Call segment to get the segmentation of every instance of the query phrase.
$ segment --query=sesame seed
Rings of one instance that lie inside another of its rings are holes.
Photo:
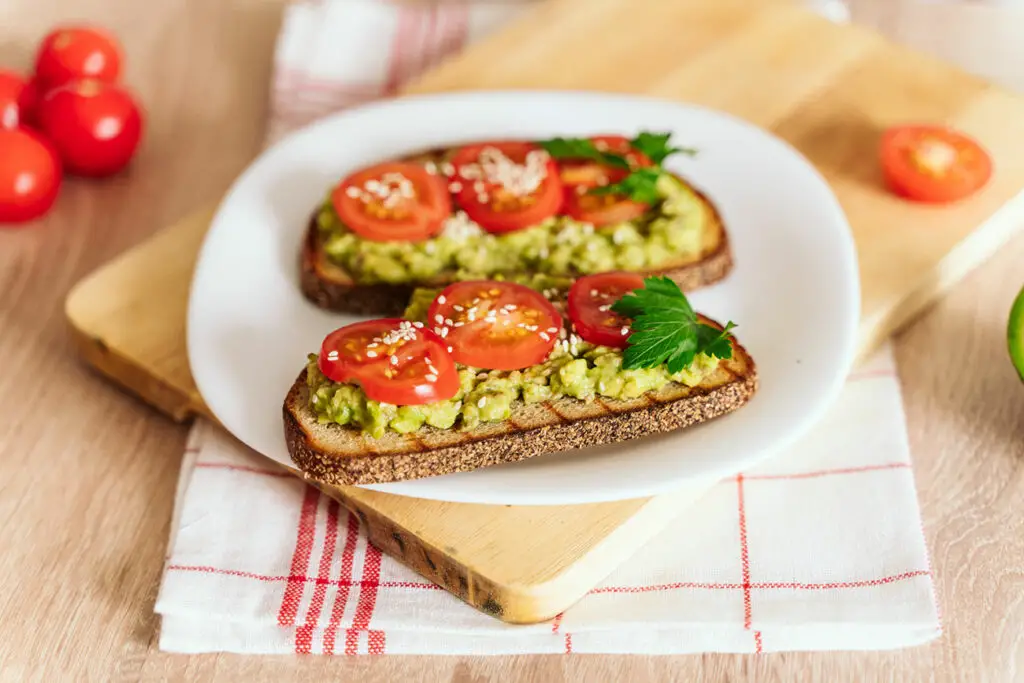
[[[439,297],[438,295],[437,301],[439,304],[443,304],[446,302],[446,298],[444,295],[440,295]]]
[[[478,194],[477,199],[479,203],[484,204],[489,203],[489,196],[486,194]]]
[[[447,350],[450,354],[453,350],[453,348],[452,346],[448,346],[447,349]]]
[[[346,190],[346,195],[352,198],[358,198],[362,193],[360,189],[354,186],[349,186]]]
[[[446,327],[442,328],[441,327],[440,336],[442,338],[448,337],[447,336],[449,332],[449,328]]]
[[[593,297],[597,297],[599,293],[597,289],[591,289],[590,292],[590,296]]]
[[[423,328],[424,326],[423,322],[416,321],[412,323],[414,328]]]
[[[477,402],[478,409],[479,408],[483,408],[486,404],[486,397],[481,397]]]
[[[434,374],[427,374],[426,373],[425,378],[428,382],[434,383],[438,380],[438,376]]]
[[[328,353],[328,359],[333,360],[337,359],[339,356],[338,352],[333,350]]]
[[[456,304],[457,305],[453,305],[453,309],[456,311],[461,312],[465,310],[464,307],[461,306]]]
[[[610,310],[611,306],[610,304],[604,304],[606,305],[599,306],[598,310],[601,312],[606,312]]]
[[[436,321],[439,325],[445,322],[445,320],[443,316],[439,314],[434,315],[435,323]]]
[[[555,327],[551,327],[546,330],[549,333],[553,334],[558,332],[558,328]]]
[[[453,164],[449,162],[443,162],[440,167],[443,174],[449,177],[455,174],[455,168]]]
[[[546,332],[542,332],[538,335],[545,341],[550,341],[551,339],[550,334],[549,336]]]
[[[369,358],[376,358],[378,354],[374,351],[367,351],[365,355]]]
[[[462,326],[465,324],[462,322],[463,321],[453,322],[452,326],[457,328]]]
[[[485,193],[485,186],[483,182],[478,180],[473,183],[473,188],[476,193],[481,194]]]
[[[620,331],[620,334],[624,336],[628,334],[629,332],[629,327],[627,326],[623,326]]]
[[[448,185],[450,192],[455,193],[462,191],[462,183],[458,181],[453,181]]]
[[[398,363],[398,358],[395,354],[390,356],[390,361],[391,365],[397,365]]]
[[[437,174],[438,170],[436,163],[432,161],[427,161],[424,165],[425,170],[430,174]]]
[[[365,189],[371,192],[375,192],[381,188],[381,183],[376,180],[372,179],[367,181],[364,185]]]

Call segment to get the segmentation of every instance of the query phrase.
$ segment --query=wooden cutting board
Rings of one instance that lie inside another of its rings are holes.
[[[646,94],[706,105],[737,115],[777,134],[807,156],[830,182],[850,220],[858,250],[862,283],[862,320],[858,350],[862,356],[995,251],[1019,228],[1021,210],[1012,200],[1024,186],[1024,102],[1009,93],[930,58],[893,45],[863,28],[835,25],[786,3],[718,0],[549,0],[507,29],[475,45],[405,89],[408,93],[490,88],[570,88]],[[510,622],[534,622],[554,616],[580,597],[703,492],[706,482],[676,495],[598,505],[532,508],[454,504],[403,498],[355,488],[325,488],[360,516],[375,544],[476,607]],[[92,274],[68,296],[67,313],[78,348],[87,362],[177,420],[208,414],[189,374],[184,333],[186,302],[194,259],[213,212],[208,208],[171,227]],[[945,122],[971,133],[993,153],[996,170],[990,186],[969,201],[942,209],[899,201],[882,189],[874,152],[882,129],[906,121]]]

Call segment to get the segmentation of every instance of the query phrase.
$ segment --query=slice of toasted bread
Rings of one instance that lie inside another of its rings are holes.
[[[321,482],[336,485],[374,484],[460,472],[577,448],[624,441],[687,427],[727,414],[743,406],[756,391],[758,382],[755,363],[743,347],[733,338],[733,355],[700,384],[691,388],[675,382],[631,400],[596,399],[590,402],[565,397],[547,402],[528,405],[517,401],[510,419],[503,422],[485,423],[469,431],[437,429],[427,426],[407,435],[390,432],[377,439],[367,436],[358,429],[334,424],[320,424],[310,406],[304,369],[288,393],[283,406],[285,435],[290,456],[301,470]]]
[[[451,283],[453,276],[448,274],[431,281],[397,285],[391,284],[358,284],[346,270],[330,260],[322,248],[322,239],[316,223],[316,211],[309,222],[300,257],[300,285],[305,296],[316,305],[329,310],[359,314],[400,315],[416,287],[440,287]],[[724,278],[732,268],[733,260],[726,230],[718,210],[705,194],[679,178],[692,189],[705,206],[712,219],[704,232],[700,253],[639,273],[643,275],[666,275],[678,283],[685,293],[714,283]],[[452,150],[433,150],[407,158],[413,161],[441,161],[447,158]]]

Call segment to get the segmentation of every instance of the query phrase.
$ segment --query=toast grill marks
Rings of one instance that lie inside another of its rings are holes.
[[[375,440],[354,429],[333,425],[320,425],[309,407],[304,371],[289,394],[283,407],[287,442],[291,456],[299,467],[322,482],[340,485],[378,483],[462,471],[519,460],[541,454],[606,443],[619,442],[690,426],[728,413],[745,404],[757,389],[756,366],[742,346],[734,342],[734,358],[722,362],[717,372],[693,389],[675,383],[630,401],[603,399],[588,403],[569,398],[529,406],[517,402],[513,421],[483,424],[467,432],[426,427],[411,435],[391,433]]]

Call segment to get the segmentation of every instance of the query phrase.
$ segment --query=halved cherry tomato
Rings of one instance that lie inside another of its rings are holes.
[[[122,170],[132,159],[140,142],[143,129],[143,114],[132,94],[119,85],[92,80],[73,81],[47,92],[39,105],[38,122],[41,129],[53,142],[61,157],[66,170],[77,175],[95,177],[107,176]]]
[[[963,134],[945,127],[933,125],[901,125],[889,129],[883,135],[880,148],[881,167],[887,184],[897,194],[916,201],[932,203],[946,203],[965,198],[984,186],[992,176],[992,161],[990,156],[977,142]]]
[[[643,215],[650,208],[648,204],[634,201],[622,195],[616,194],[592,194],[582,187],[578,189],[567,189],[565,194],[564,213],[579,221],[592,224],[598,227],[635,219]]]
[[[334,331],[324,339],[317,364],[325,376],[337,382],[357,382],[369,399],[396,405],[417,405],[450,399],[458,392],[460,384],[454,361],[441,338],[421,324],[399,319],[377,319],[351,324]]]
[[[439,294],[429,308],[428,321],[452,348],[451,353],[456,362],[475,368],[504,370],[522,369],[545,361],[557,341],[563,325],[561,317],[551,303],[535,290],[515,283],[491,281],[464,281],[450,285]]]
[[[594,344],[617,348],[625,348],[630,330],[630,320],[609,309],[612,305],[626,294],[644,286],[643,278],[636,273],[616,271],[611,271],[582,277],[574,282],[567,295],[567,309],[577,334],[586,341]]]
[[[556,163],[542,150],[532,143],[498,141],[467,146],[458,150],[451,160],[456,169],[455,180],[463,186],[457,195],[457,200],[468,216],[486,230],[493,233],[504,233],[522,229],[536,224],[559,212],[562,202],[562,187]]]
[[[628,170],[609,166],[588,159],[572,160],[560,160],[559,166],[562,183],[567,187],[583,186],[588,188],[617,182],[628,174]],[[623,136],[614,135],[593,136],[589,139],[599,151],[609,152],[624,156],[632,169],[653,166],[653,161],[643,153],[632,148],[630,141]]]
[[[121,69],[121,46],[114,36],[100,28],[87,26],[64,26],[51,31],[42,41],[36,57],[35,76],[44,91],[74,80],[88,78],[112,83],[118,80]]]
[[[0,129],[0,223],[22,223],[40,217],[52,207],[58,195],[61,182],[61,166],[59,158],[49,141],[33,130],[22,127],[10,130]]]
[[[374,241],[412,241],[428,239],[440,232],[443,222],[452,212],[451,201],[444,179],[427,172],[422,165],[403,162],[387,162],[364,169],[345,178],[332,193],[332,203],[342,222],[363,238]]]
[[[12,128],[29,123],[31,121],[38,98],[36,86],[16,73],[8,70],[0,70],[0,128]]]

